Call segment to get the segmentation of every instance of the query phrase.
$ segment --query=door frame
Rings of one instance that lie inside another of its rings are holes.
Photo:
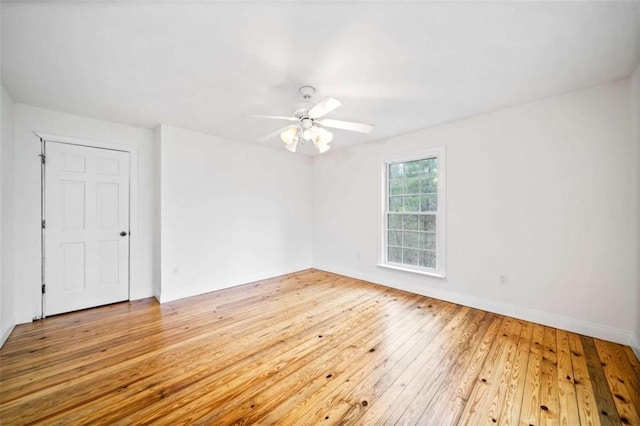
[[[35,131],[33,132],[39,139],[42,159],[46,159],[46,142],[58,143],[125,152],[129,153],[130,168],[129,185],[129,266],[128,300],[131,300],[132,288],[137,288],[138,251],[138,147],[91,140],[83,138],[69,137]],[[45,199],[46,183],[46,177],[45,173],[46,161],[42,161],[41,171],[41,220],[46,221]],[[46,227],[41,227],[41,285],[45,283],[45,247]],[[40,292],[41,296],[40,306],[35,307],[40,319],[45,318],[46,293],[42,293],[42,286]]]

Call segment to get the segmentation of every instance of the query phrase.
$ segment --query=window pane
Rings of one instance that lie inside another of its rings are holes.
[[[388,231],[388,244],[394,246],[401,246],[402,244],[402,232],[400,231]]]
[[[418,161],[411,161],[405,163],[405,173],[406,177],[413,177],[418,176],[421,172],[420,167],[422,162]]]
[[[419,215],[414,215],[407,214],[403,215],[403,229],[406,230],[418,230],[419,222]]]
[[[424,194],[429,193],[437,193],[437,176],[431,175],[424,175],[420,180],[420,192]]]
[[[414,249],[403,249],[403,258],[402,262],[403,264],[412,265],[418,265],[419,263],[419,251]]]
[[[405,196],[404,199],[404,211],[407,212],[418,212],[420,209],[420,197],[418,196]]]
[[[406,194],[416,194],[420,193],[420,179],[416,178],[408,178],[410,179],[406,179]]]
[[[436,252],[434,251],[425,251],[421,250],[419,254],[419,262],[420,266],[430,268],[435,268],[436,266]]]
[[[430,194],[432,195],[421,196],[420,201],[420,210],[424,212],[433,212],[437,211],[437,195],[435,194]]]
[[[419,230],[424,231],[431,232],[435,232],[436,230],[436,219],[435,215],[420,215],[419,218]]]
[[[399,196],[400,197],[390,197],[389,200],[389,210],[392,211],[402,211],[403,209],[403,197]]]
[[[398,214],[389,214],[388,217],[388,229],[402,229],[403,219],[402,220],[402,215]]]
[[[434,233],[430,233],[422,232],[420,233],[419,242],[419,247],[422,249],[426,249],[435,250],[436,248],[436,234]]]
[[[428,159],[423,159],[418,161],[419,165],[419,169],[420,171],[419,175],[423,175],[429,173],[429,168],[430,162],[429,164]]]
[[[404,180],[402,179],[394,179],[389,181],[389,187],[390,195],[403,195],[404,193]]]
[[[419,240],[420,234],[417,232],[404,232],[403,235],[402,245],[403,247],[412,248],[419,248]]]
[[[437,175],[438,171],[438,159],[436,158],[432,158],[430,159],[424,160],[426,164],[425,167],[425,173],[428,173],[433,175]]]
[[[389,167],[389,178],[392,179],[404,177],[404,163],[397,163],[395,164],[391,164]]]
[[[402,263],[402,249],[397,247],[389,247],[388,250],[388,260],[389,262]]]

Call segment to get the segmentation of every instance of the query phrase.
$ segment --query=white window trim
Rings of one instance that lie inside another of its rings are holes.
[[[418,155],[389,159],[386,159],[380,162],[380,198],[379,233],[380,237],[379,241],[378,262],[377,266],[385,268],[440,278],[446,278],[446,156],[446,151],[445,147],[440,147],[422,152]],[[438,157],[438,202],[436,238],[438,263],[436,269],[429,269],[421,267],[413,267],[409,265],[390,263],[386,262],[387,242],[387,232],[386,214],[388,194],[387,193],[387,175],[388,163],[405,162],[423,159],[429,157]]]

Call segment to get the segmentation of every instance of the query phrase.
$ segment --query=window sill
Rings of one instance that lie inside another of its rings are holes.
[[[444,278],[447,276],[443,273],[437,272],[433,272],[422,270],[399,266],[387,264],[380,263],[376,266],[380,267],[412,273],[416,274],[429,276],[437,278]]]

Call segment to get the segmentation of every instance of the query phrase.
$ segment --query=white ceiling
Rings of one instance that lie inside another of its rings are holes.
[[[2,3],[2,81],[17,102],[127,124],[152,128],[161,122],[252,143],[287,123],[242,117],[248,114],[290,115],[297,100],[297,88],[306,83],[318,88],[318,98],[329,94],[344,102],[329,118],[372,123],[376,127],[370,136],[335,130],[334,148],[370,141],[492,110],[608,82],[629,76],[639,58],[638,2],[564,2],[560,3],[502,2],[493,3],[387,2],[137,2],[93,2],[77,3],[49,2]],[[261,144],[281,148],[280,139],[274,138]]]

